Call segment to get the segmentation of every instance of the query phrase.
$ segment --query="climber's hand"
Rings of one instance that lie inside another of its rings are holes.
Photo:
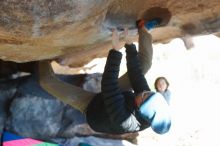
[[[124,30],[124,35],[125,43],[128,44],[128,45],[133,43],[133,40],[137,39],[136,38],[136,37],[133,33],[133,35],[129,33],[129,31],[127,27],[125,27]]]
[[[113,29],[112,32],[112,48],[117,50],[121,49],[119,38],[119,35],[117,29]]]

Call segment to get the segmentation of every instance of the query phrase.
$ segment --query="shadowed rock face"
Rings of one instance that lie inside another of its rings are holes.
[[[147,11],[152,8],[161,8],[165,9],[169,12],[171,17],[169,22],[164,26],[156,29],[151,32],[153,36],[154,42],[165,42],[173,38],[180,37],[215,33],[220,31],[220,4],[219,0],[202,0],[198,1],[184,0],[177,1],[175,0],[150,0],[148,1],[138,0],[72,0],[14,0],[0,0],[0,59],[7,61],[22,62],[28,62],[37,60],[50,59],[61,57],[63,65],[81,66],[96,57],[105,56],[111,47],[111,28],[117,27],[120,31],[123,26],[127,26],[131,29],[135,31],[135,21],[140,18],[144,18],[148,17]],[[162,16],[166,14],[158,10],[155,15]]]

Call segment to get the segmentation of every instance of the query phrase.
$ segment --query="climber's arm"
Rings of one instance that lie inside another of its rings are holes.
[[[102,87],[102,94],[104,102],[105,108],[111,121],[115,128],[122,132],[130,132],[137,131],[140,129],[140,125],[136,118],[127,108],[125,104],[125,98],[122,93],[118,85],[118,77],[120,65],[122,54],[119,52],[115,50],[111,50],[109,53],[103,75],[101,89]]]
[[[135,93],[138,94],[144,91],[150,91],[150,89],[143,73],[142,70],[137,50],[136,51],[136,46],[133,44],[125,44],[126,51],[127,69],[128,76],[132,87]]]

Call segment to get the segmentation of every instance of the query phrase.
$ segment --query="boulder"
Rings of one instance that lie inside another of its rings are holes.
[[[18,63],[50,59],[61,58],[61,63],[77,67],[81,66],[96,57],[106,56],[108,51],[111,47],[111,29],[116,27],[120,32],[125,25],[136,34],[135,21],[140,18],[147,19],[153,17],[170,17],[164,25],[159,28],[155,29],[151,32],[154,42],[166,42],[174,38],[188,36],[192,36],[219,32],[220,28],[220,4],[219,0],[200,1],[182,0],[178,1],[170,0],[151,0],[147,1],[139,0],[92,0],[88,1],[76,0],[32,0],[26,1],[15,0],[11,1],[7,0],[1,0],[0,5],[0,59],[7,61],[20,62]],[[153,9],[151,14],[147,13]]]
[[[65,146],[75,145],[82,142],[92,143],[96,145],[103,145],[103,143],[110,146],[116,145],[121,146],[135,146],[129,142],[136,143],[136,138],[138,135],[138,133],[130,133],[118,135],[100,133],[93,131],[87,123],[85,116],[77,110],[72,107],[63,103],[42,89],[39,85],[37,81],[35,76],[29,75],[18,77],[19,78],[0,81],[0,133],[3,133],[3,129],[7,130],[21,136],[48,141],[54,141],[61,144]],[[100,78],[99,74],[69,76],[61,75],[57,75],[62,81],[68,80],[69,83],[74,84],[78,84],[82,86],[86,90],[93,90],[93,92],[96,92],[94,88],[91,88],[92,86],[100,84]],[[82,82],[81,78],[85,78]]]

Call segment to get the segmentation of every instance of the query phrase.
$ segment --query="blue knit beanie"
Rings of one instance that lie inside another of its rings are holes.
[[[163,134],[169,131],[171,124],[171,119],[170,115],[169,106],[163,96],[158,92],[156,92],[146,99],[141,105],[139,109],[139,112],[141,116],[142,117],[147,121],[151,123],[151,127],[153,130],[154,131],[159,134]]]

